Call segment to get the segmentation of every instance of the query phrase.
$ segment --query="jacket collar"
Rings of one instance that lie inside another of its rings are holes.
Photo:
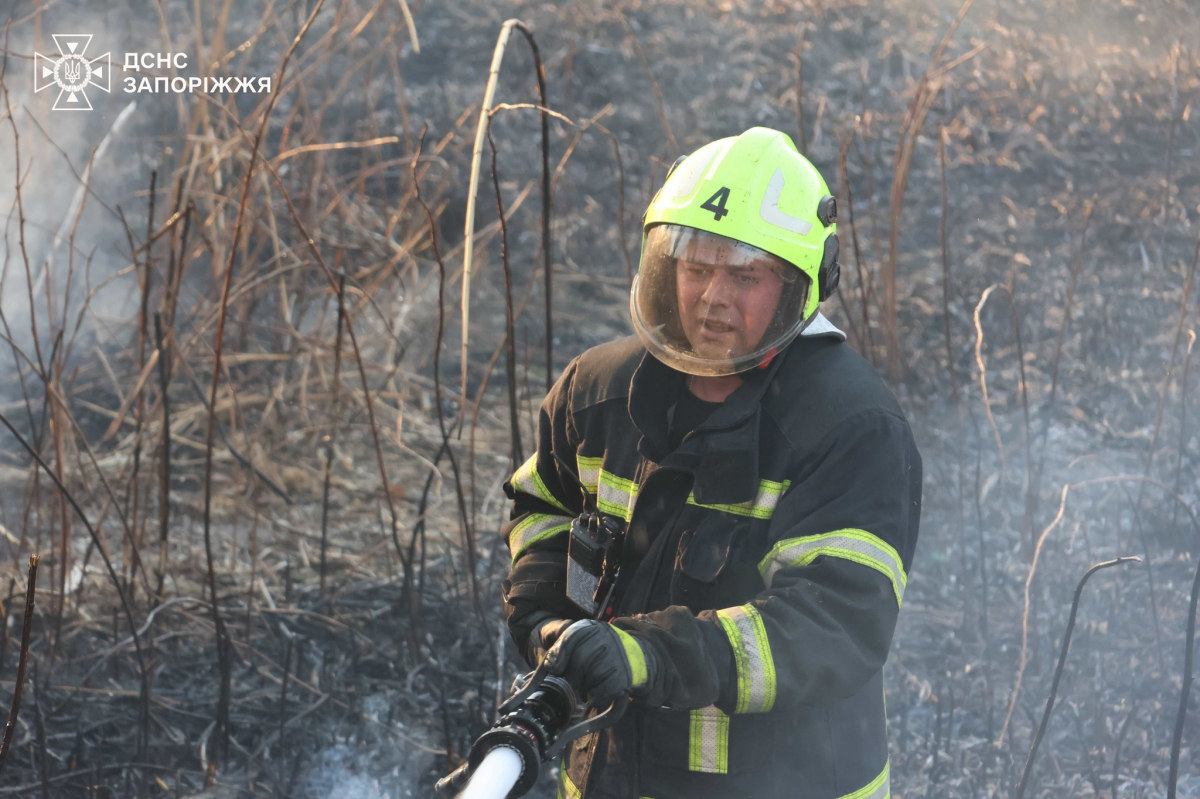
[[[638,445],[638,453],[661,467],[689,471],[694,477],[694,501],[703,504],[733,504],[754,500],[759,490],[759,444],[761,400],[785,361],[797,357],[799,341],[826,337],[845,342],[847,335],[818,312],[793,343],[786,347],[766,366],[742,373],[745,382],[673,452],[669,452],[667,412],[685,389],[684,375],[662,363],[646,351],[632,377],[628,402],[629,416],[642,435]]]
[[[690,472],[694,477],[693,493],[696,502],[703,504],[733,504],[753,500],[758,492],[759,417],[762,397],[785,359],[787,349],[766,366],[743,373],[744,383],[723,403],[673,452],[669,451],[667,411],[685,390],[685,376],[646,352],[632,377],[627,410],[631,419],[642,435],[638,445],[639,454],[663,468],[672,468]]]

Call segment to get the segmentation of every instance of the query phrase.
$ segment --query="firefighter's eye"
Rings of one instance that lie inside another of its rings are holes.
[[[714,268],[709,265],[685,262],[681,262],[681,267],[685,278],[695,281],[707,281],[711,279],[713,274]]]

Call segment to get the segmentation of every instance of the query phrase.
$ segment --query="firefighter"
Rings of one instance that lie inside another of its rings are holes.
[[[614,701],[633,701],[618,724],[572,743],[561,770],[559,797],[882,799],[890,795],[882,666],[886,660],[917,541],[922,477],[921,460],[902,409],[872,367],[845,343],[845,335],[817,311],[839,282],[836,204],[820,174],[781,132],[757,128],[709,144],[677,162],[645,215],[641,261],[629,304],[636,335],[593,348],[571,362],[541,405],[536,453],[504,485],[514,505],[504,533],[513,559],[502,588],[507,625],[530,664],[543,657],[600,711]],[[616,583],[594,619],[567,596],[570,522],[590,506],[625,525]]]

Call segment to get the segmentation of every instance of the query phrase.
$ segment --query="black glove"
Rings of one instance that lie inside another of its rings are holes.
[[[539,665],[562,632],[575,621],[562,618],[556,614],[546,611],[539,611],[529,616],[532,628],[525,645],[526,660],[534,667]]]
[[[641,641],[620,628],[594,620],[586,619],[571,623],[562,620],[543,625],[536,633],[543,643],[552,643],[546,656],[550,673],[562,677],[574,688],[586,697],[594,708],[606,708],[623,696],[631,695],[635,699],[642,699],[651,694],[662,670],[657,653]]]

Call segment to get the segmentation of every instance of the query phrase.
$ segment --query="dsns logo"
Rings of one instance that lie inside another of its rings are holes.
[[[92,106],[86,94],[86,87],[93,86],[105,92],[111,92],[111,66],[108,62],[111,52],[90,60],[85,57],[85,52],[92,38],[91,34],[54,34],[53,38],[60,54],[56,59],[35,52],[35,93],[56,85],[60,90],[52,110],[91,110]]]

